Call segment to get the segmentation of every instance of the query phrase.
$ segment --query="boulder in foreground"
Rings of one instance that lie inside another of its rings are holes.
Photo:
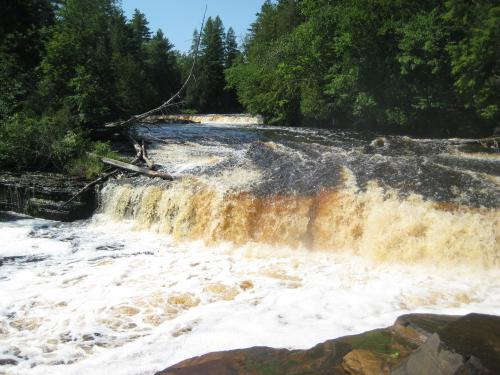
[[[262,347],[211,353],[184,361],[157,373],[157,375],[371,375],[386,374],[409,375],[449,375],[500,374],[500,317],[480,314],[471,314],[464,316],[450,316],[427,314],[412,314],[399,317],[393,326],[360,334],[327,341],[308,350],[291,350]]]

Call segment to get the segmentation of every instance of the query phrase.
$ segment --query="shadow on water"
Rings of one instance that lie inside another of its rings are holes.
[[[0,267],[1,267],[5,265],[17,265],[29,263],[36,263],[44,261],[48,259],[48,256],[34,256],[30,255],[28,256],[16,256],[0,257]]]
[[[32,219],[31,217],[24,215],[17,214],[12,212],[2,211],[0,211],[0,223],[5,222],[10,222],[26,220]]]

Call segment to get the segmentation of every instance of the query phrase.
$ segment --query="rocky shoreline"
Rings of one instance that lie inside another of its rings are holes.
[[[453,316],[426,314],[412,314],[399,317],[392,327],[367,332],[359,335],[349,336],[327,341],[308,350],[290,350],[261,347],[212,353],[186,360],[157,373],[156,375],[373,375],[384,374],[407,375],[449,375],[500,374],[500,317],[480,314],[471,314],[463,316]]]
[[[53,173],[42,173],[28,172],[20,173],[0,172],[0,210],[11,211],[49,220],[70,221],[85,219],[91,216],[97,206],[97,195],[94,189],[90,189],[68,204],[64,204],[85,186],[87,182],[83,180],[69,177],[65,175]]]

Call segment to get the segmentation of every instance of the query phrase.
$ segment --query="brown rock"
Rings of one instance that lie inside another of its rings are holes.
[[[346,355],[343,359],[342,366],[347,373],[351,375],[374,375],[389,374],[389,369],[386,365],[387,359],[381,355],[364,349],[355,349]]]
[[[397,319],[392,328],[393,332],[397,335],[418,346],[426,342],[431,335],[439,329],[460,318],[460,316],[449,316],[433,314],[411,314],[407,315],[403,315]]]
[[[252,289],[254,286],[253,282],[250,280],[243,280],[239,285],[241,289],[245,291],[249,289]]]
[[[400,317],[392,327],[371,331],[358,335],[348,336],[324,342],[308,350],[289,350],[258,347],[246,349],[212,353],[184,361],[157,374],[162,375],[382,375],[386,374],[403,375],[467,375],[500,374],[500,317],[477,314],[471,314],[462,317],[425,314],[413,314]]]

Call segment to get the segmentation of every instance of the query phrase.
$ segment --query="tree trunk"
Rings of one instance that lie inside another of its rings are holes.
[[[110,165],[114,167],[148,176],[149,177],[157,177],[161,178],[165,180],[171,180],[175,179],[169,174],[164,172],[156,171],[141,167],[135,165],[104,157],[101,158],[103,163]]]

